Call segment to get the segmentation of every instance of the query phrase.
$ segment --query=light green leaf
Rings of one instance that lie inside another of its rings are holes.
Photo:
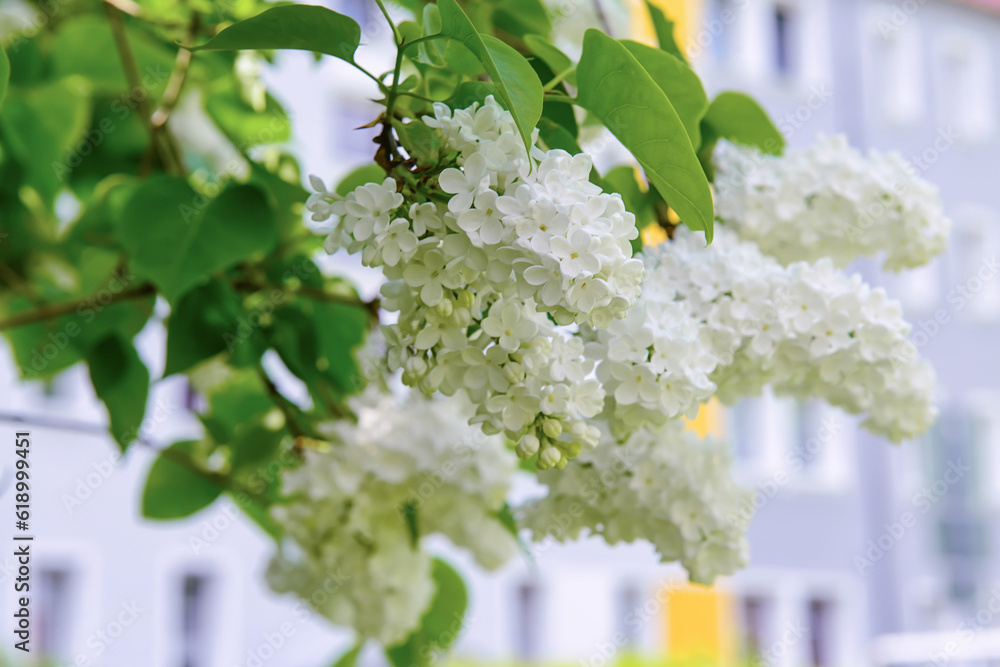
[[[689,228],[703,231],[711,242],[714,216],[712,197],[708,183],[683,124],[666,95],[626,47],[598,30],[592,29],[585,34],[583,53],[577,69],[579,89],[577,103],[595,114],[635,157],[651,182]]]
[[[765,110],[752,98],[744,94],[735,92],[723,92],[712,100],[702,124],[707,146],[710,136],[713,141],[722,138],[738,144],[756,147],[766,153],[780,156],[785,146],[785,139],[773,123]]]
[[[700,124],[709,107],[708,98],[698,75],[681,59],[667,52],[630,40],[621,40],[627,49],[640,63],[667,96],[684,125],[693,147],[697,148],[701,143]]]
[[[386,177],[385,169],[378,165],[373,163],[358,168],[352,171],[339,182],[335,189],[336,193],[343,197],[358,187],[371,182],[383,182]]]
[[[96,393],[108,410],[111,433],[123,451],[137,438],[145,413],[149,384],[149,373],[130,341],[124,339],[117,335],[110,335],[93,346],[87,355],[87,359],[91,380]]]
[[[266,253],[276,244],[277,236],[274,215],[263,192],[254,186],[240,185],[229,187],[214,199],[210,200],[195,191],[184,179],[162,176],[147,180],[131,197],[124,211],[121,230],[122,242],[130,254],[134,268],[155,282],[168,301],[175,303],[187,290],[206,279],[215,271],[226,268],[256,253]]]
[[[145,518],[160,520],[169,520],[183,518],[202,510],[216,500],[222,492],[223,488],[165,455],[161,453],[150,468],[142,498],[142,513]],[[199,445],[196,441],[182,441],[172,444],[169,449],[188,458],[196,451]]]
[[[10,77],[10,63],[5,50],[0,45],[0,107],[2,105],[6,95]]]
[[[512,116],[527,150],[531,144],[531,135],[541,115],[543,99],[542,84],[528,61],[513,48],[492,36],[480,34],[455,0],[438,0],[442,26],[442,33],[465,45],[479,60],[496,87],[502,101]]]
[[[452,645],[462,630],[468,599],[466,588],[461,576],[447,563],[439,558],[434,558],[432,573],[436,588],[435,595],[428,609],[424,614],[418,627],[404,642],[386,649],[387,656],[394,667],[426,667],[433,663],[433,652],[444,651]]]
[[[312,51],[334,56],[354,65],[354,55],[360,43],[360,27],[354,19],[323,7],[312,5],[281,5],[267,10],[258,15],[232,25],[201,46],[189,47],[193,50],[261,50],[284,49]]]
[[[220,78],[209,87],[204,98],[205,111],[233,144],[243,149],[262,144],[287,142],[291,137],[291,129],[288,116],[279,103],[269,94],[265,95],[264,108],[256,109],[243,98],[232,78]]]
[[[683,60],[686,60],[682,51],[676,41],[675,34],[675,25],[674,21],[670,20],[660,8],[647,0],[646,5],[651,17],[655,33],[656,33],[660,49],[673,55]]]
[[[529,34],[524,37],[524,41],[530,50],[549,67],[552,72],[557,75],[569,69],[573,64],[571,59],[549,41],[542,37]],[[576,86],[576,73],[574,72],[566,76],[565,80],[572,85]]]

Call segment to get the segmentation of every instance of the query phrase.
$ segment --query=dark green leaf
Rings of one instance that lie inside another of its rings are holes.
[[[90,115],[90,89],[87,81],[79,77],[69,77],[29,89],[13,92],[7,97],[0,120],[8,148],[25,169],[27,183],[37,191],[47,205],[51,205],[61,185],[72,170],[71,163],[78,143],[86,130]]]
[[[546,36],[551,35],[552,23],[545,5],[539,0],[502,0],[496,3],[496,8],[493,14],[493,23],[495,27],[517,37],[523,37],[530,32]]]
[[[676,41],[675,34],[675,23],[667,17],[661,9],[648,0],[646,0],[646,5],[652,20],[653,26],[656,34],[660,49],[681,59],[686,60],[682,51]]]
[[[224,351],[234,352],[238,346],[251,344],[248,340],[254,332],[250,321],[241,321],[242,309],[242,299],[224,283],[219,281],[211,281],[205,285],[193,288],[184,295],[172,310],[168,323],[168,328],[164,376],[186,371],[197,364]]]
[[[524,37],[524,40],[529,49],[540,59],[545,63],[554,74],[559,74],[567,70],[574,65],[572,60],[550,42],[542,37],[530,34]],[[564,79],[569,83],[575,86],[576,74],[574,71]]]
[[[667,96],[684,125],[693,147],[697,148],[701,143],[700,124],[709,107],[708,99],[699,77],[684,61],[669,53],[631,40],[621,41]]]
[[[257,253],[266,253],[276,244],[277,236],[274,215],[263,192],[254,186],[238,185],[229,187],[212,200],[193,190],[184,178],[164,177],[149,179],[133,195],[126,206],[121,230],[122,242],[130,253],[135,269],[152,279],[170,302],[175,303],[187,290],[206,279],[215,271],[226,268]]]
[[[492,83],[480,81],[465,81],[459,85],[450,98],[445,103],[452,109],[464,109],[476,102],[482,104],[487,96],[492,95],[496,96],[498,93],[497,88]]]
[[[439,558],[434,558],[432,573],[436,587],[435,594],[417,629],[404,642],[386,649],[387,656],[394,667],[427,667],[433,663],[433,652],[447,650],[456,640],[462,629],[468,601],[466,587],[460,575],[447,563]]]
[[[1,108],[6,95],[10,77],[10,63],[5,50],[0,45],[0,106]]]
[[[542,85],[528,61],[518,52],[500,40],[488,35],[480,34],[455,0],[439,0],[438,5],[442,23],[442,33],[464,44],[479,60],[495,85],[503,103],[511,114],[527,149],[531,144],[531,136],[542,111],[543,94]]]
[[[216,500],[223,490],[221,486],[212,482],[180,463],[174,461],[167,454],[161,453],[150,468],[143,493],[142,502],[142,515],[148,519],[167,520],[183,518],[202,510]],[[169,447],[177,456],[190,459],[200,444],[195,441],[179,441]]]
[[[644,170],[647,177],[688,227],[704,231],[709,242],[712,237],[714,215],[712,197],[708,183],[683,124],[667,97],[642,66],[623,45],[598,30],[592,29],[585,34],[583,53],[577,70],[579,89],[577,102],[600,118],[606,126],[632,153]]]
[[[311,5],[284,5],[271,8],[258,15],[237,23],[225,29],[205,44],[191,48],[191,50],[258,50],[287,49],[312,51],[333,56],[353,64],[355,52],[360,44],[360,27],[353,19],[323,7]]]
[[[123,451],[137,438],[145,415],[150,378],[148,370],[139,357],[132,343],[116,335],[112,335],[105,338],[92,347],[87,356],[91,380],[96,393],[108,410],[111,433]]]
[[[561,149],[573,154],[580,154],[582,151],[575,137],[564,127],[552,120],[543,116],[538,122],[539,136],[542,142],[550,149]]]

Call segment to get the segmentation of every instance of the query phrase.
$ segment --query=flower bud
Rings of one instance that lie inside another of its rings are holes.
[[[531,458],[540,448],[540,442],[537,436],[532,433],[526,433],[520,440],[516,450],[519,457],[523,459]]]
[[[463,308],[470,309],[474,303],[475,297],[471,290],[463,289],[456,294],[456,304]]]
[[[504,366],[502,372],[505,379],[510,383],[516,385],[523,381],[525,377],[525,373],[521,365],[515,362],[511,362]]]
[[[404,364],[404,368],[407,373],[416,378],[422,377],[427,371],[428,367],[426,362],[422,357],[416,356],[412,356],[407,359]]]
[[[541,451],[538,462],[538,467],[544,470],[549,469],[557,465],[562,459],[562,454],[556,447],[547,447]]]
[[[542,429],[546,436],[554,440],[560,437],[562,433],[562,425],[560,421],[552,419],[545,419],[542,424]]]
[[[442,317],[450,317],[454,309],[451,300],[446,297],[445,296],[435,307],[436,312]]]

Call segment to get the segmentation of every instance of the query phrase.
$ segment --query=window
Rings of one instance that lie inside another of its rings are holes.
[[[987,138],[992,134],[994,127],[994,92],[989,49],[981,39],[961,31],[949,31],[935,42],[936,70],[939,91],[935,96],[939,106],[938,111],[944,125],[952,127],[960,138],[966,141],[975,141]]]
[[[68,568],[44,567],[38,574],[37,592],[33,600],[35,617],[37,624],[38,650],[41,656],[52,659],[66,659],[70,657],[73,632],[71,613],[73,607],[74,581],[73,573]]]
[[[993,209],[981,206],[966,206],[957,210],[955,216],[956,223],[951,243],[953,285],[946,295],[946,301],[953,310],[972,320],[985,321],[995,320],[1000,313],[1000,276],[994,261],[1000,247],[1000,230],[996,227],[999,222]]]
[[[794,42],[795,32],[797,28],[795,12],[791,7],[782,3],[774,5],[773,14],[774,44],[774,68],[778,75],[786,77],[794,74]]]
[[[885,120],[896,125],[911,125],[922,117],[924,102],[923,79],[923,51],[916,17],[912,18],[900,27],[895,27],[892,21],[892,6],[883,5],[872,8],[867,15],[868,19],[870,48],[870,59],[865,70],[869,72],[871,77],[868,84],[872,99],[878,100],[877,109]]]
[[[808,654],[810,659],[808,663],[811,667],[830,667],[833,663],[833,654],[835,643],[835,638],[832,625],[834,614],[834,604],[831,600],[822,598],[814,598],[809,600],[808,607],[808,631],[809,635]]]
[[[536,583],[528,581],[521,584],[517,590],[515,608],[515,648],[518,659],[524,662],[536,662],[539,657],[539,638],[541,630],[540,595],[540,588]]]
[[[636,611],[642,606],[642,594],[638,585],[631,581],[623,585],[616,593],[616,630],[624,639],[623,649],[632,650],[639,646],[641,626],[636,623]]]
[[[730,438],[733,449],[733,455],[738,464],[747,465],[753,465],[759,457],[759,443],[765,436],[763,429],[763,414],[764,406],[762,400],[758,398],[750,398],[740,401],[730,412]]]
[[[823,450],[828,443],[824,443],[819,430],[823,424],[823,406],[819,401],[797,402],[793,413],[794,427],[793,453],[803,464],[803,470],[807,472],[815,469],[821,465],[823,458]]]
[[[743,598],[741,611],[745,656],[745,660],[752,664],[757,664],[757,660],[768,645],[768,629],[771,622],[771,602],[767,598],[757,595],[750,595]]]
[[[179,625],[179,656],[178,667],[208,667],[212,664],[212,637],[211,608],[212,582],[207,575],[190,573],[181,577],[181,597]]]

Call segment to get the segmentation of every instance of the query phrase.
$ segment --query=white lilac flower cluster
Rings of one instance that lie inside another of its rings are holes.
[[[524,508],[523,520],[537,542],[550,538],[561,541],[576,540],[582,532],[601,536],[610,544],[647,540],[655,547],[663,562],[678,561],[686,568],[692,581],[709,584],[718,576],[731,574],[747,564],[747,546],[743,524],[731,520],[746,503],[746,494],[732,481],[728,446],[715,440],[701,440],[693,433],[684,430],[682,421],[672,420],[660,426],[636,431],[619,445],[606,429],[599,447],[586,451],[566,470],[540,473],[538,478],[549,487],[548,495]]]
[[[814,263],[796,262],[786,267],[761,252],[757,244],[740,240],[730,229],[718,228],[713,243],[706,248],[703,235],[679,229],[672,243],[645,251],[646,285],[642,301],[673,304],[680,300],[702,328],[719,365],[710,375],[719,398],[728,403],[760,392],[764,385],[771,385],[776,392],[802,399],[820,398],[851,413],[867,413],[865,427],[896,441],[923,434],[937,416],[933,401],[934,374],[929,365],[914,356],[908,338],[911,326],[902,318],[901,307],[880,288],[873,289],[856,274],[850,276],[836,269],[828,257]]]
[[[428,400],[419,395],[403,404],[391,397],[370,390],[352,402],[359,422],[335,421],[328,430],[330,445],[324,450],[306,450],[303,464],[283,476],[283,492],[296,499],[273,510],[290,540],[268,566],[268,582],[277,592],[294,592],[336,624],[353,627],[363,638],[373,637],[389,646],[406,637],[417,625],[434,592],[430,556],[419,548],[419,537],[439,532],[472,553],[480,565],[493,570],[517,552],[517,542],[496,516],[503,506],[518,460],[499,437],[484,436],[479,429],[467,425],[468,406],[460,399]]]
[[[597,432],[585,422],[603,409],[604,394],[574,330],[579,325],[601,330],[626,314],[639,297],[643,264],[632,256],[630,241],[637,235],[634,219],[617,194],[606,194],[588,180],[592,166],[589,156],[532,147],[529,159],[510,114],[489,97],[484,104],[453,112],[441,103],[424,122],[441,132],[445,146],[459,153],[456,166],[442,170],[438,193],[448,203],[405,201],[392,179],[361,186],[340,200],[314,179],[315,193],[307,205],[316,221],[336,217],[336,225],[327,240],[327,248],[360,252],[365,265],[379,267],[390,281],[382,287],[383,307],[400,315],[386,333],[392,368],[404,368],[403,381],[428,393],[467,391],[479,407],[476,419],[488,433],[502,432],[520,444],[518,453],[526,458],[538,451],[540,467],[563,466],[584,447],[596,445]]]
[[[721,143],[712,159],[716,169],[717,216],[738,231],[744,239],[756,241],[763,251],[785,264],[800,260],[813,261],[828,257],[841,268],[860,256],[873,256],[884,251],[884,268],[895,271],[923,265],[945,249],[950,223],[944,214],[936,188],[916,175],[912,167],[897,153],[882,154],[872,150],[867,158],[839,137],[823,137],[811,148],[777,157],[762,154],[755,149]]]

